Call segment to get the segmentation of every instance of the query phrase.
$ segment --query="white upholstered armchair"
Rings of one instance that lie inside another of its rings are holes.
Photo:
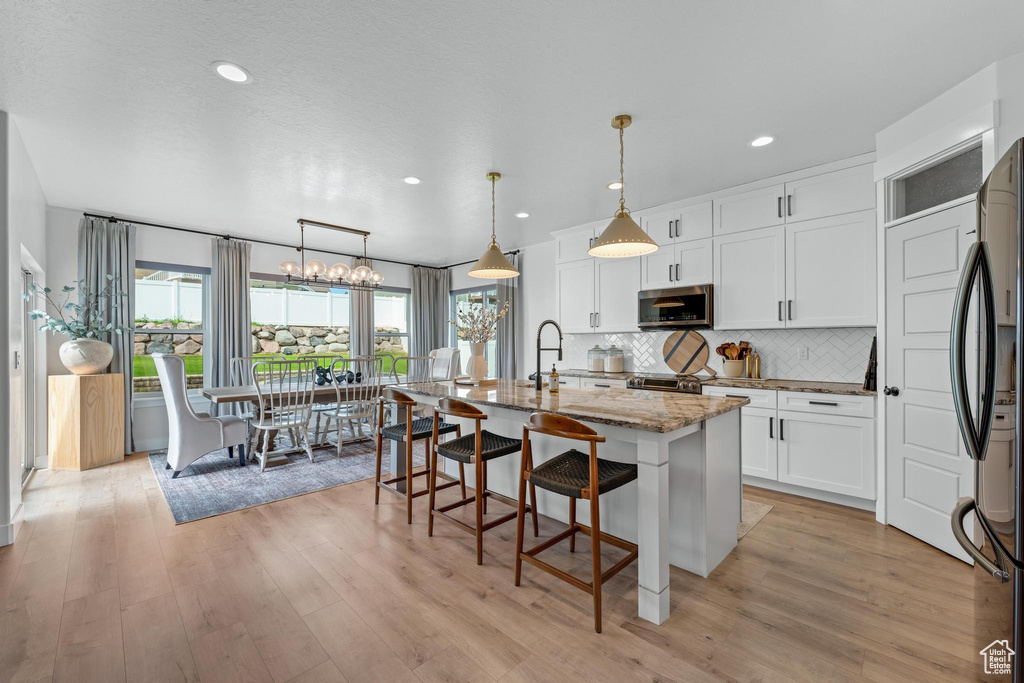
[[[174,479],[189,465],[208,453],[228,447],[229,457],[233,457],[234,446],[238,446],[239,465],[244,466],[246,457],[244,444],[247,436],[246,423],[236,416],[209,417],[195,412],[189,402],[186,393],[186,379],[184,359],[174,355],[156,355],[154,359],[159,377],[168,415],[169,441],[167,456],[167,469],[174,469]]]
[[[458,348],[452,347],[444,347],[430,351],[429,356],[433,358],[432,371],[432,380],[437,381],[454,380],[461,372],[460,352]]]

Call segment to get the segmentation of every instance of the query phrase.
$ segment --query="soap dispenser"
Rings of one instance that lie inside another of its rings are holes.
[[[552,370],[549,376],[549,391],[552,393],[558,393],[559,389],[559,376],[556,369],[553,364]]]

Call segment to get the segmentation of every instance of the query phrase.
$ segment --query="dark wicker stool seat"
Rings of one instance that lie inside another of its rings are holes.
[[[543,489],[574,498],[584,498],[584,490],[590,491],[590,459],[588,455],[573,449],[557,456],[534,468],[530,474],[530,482]],[[604,494],[637,479],[637,465],[621,463],[598,458],[597,462],[598,476],[598,494]]]
[[[414,441],[431,437],[433,430],[433,417],[416,418],[412,422],[412,438]],[[383,431],[384,438],[398,441],[404,441],[407,437],[407,425],[405,421],[385,427]],[[453,424],[441,422],[438,426],[438,434],[445,434],[453,433],[457,431],[457,426]]]
[[[376,433],[376,469],[375,504],[379,504],[379,495],[381,488],[406,499],[407,523],[412,524],[412,504],[414,498],[431,493],[427,488],[413,492],[413,478],[423,476],[430,482],[431,466],[419,472],[413,472],[413,441],[427,439],[427,453],[432,452],[441,434],[454,433],[461,437],[461,426],[443,422],[436,424],[433,417],[413,418],[418,403],[406,394],[392,388],[386,388],[379,398],[379,410],[377,425],[381,426]],[[381,481],[383,443],[384,438],[405,444],[405,474]],[[385,405],[397,406],[399,415],[405,419],[385,427]],[[437,488],[442,489],[458,485],[465,489],[464,475],[457,481],[444,473],[443,477],[448,482]],[[404,485],[404,490],[399,490]]]
[[[481,431],[482,450],[478,457],[482,462],[520,451],[522,446],[521,439],[498,435],[485,430]],[[439,444],[437,448],[438,454],[449,459],[466,464],[473,462],[476,454],[475,447],[475,434],[471,434]]]
[[[436,431],[434,435],[430,466],[431,471],[429,508],[428,535],[432,537],[434,517],[439,517],[476,536],[477,564],[482,564],[483,554],[483,532],[512,520],[523,513],[522,507],[494,520],[484,523],[483,517],[487,512],[487,500],[493,497],[515,509],[517,501],[487,489],[487,467],[490,460],[522,451],[522,440],[495,434],[481,429],[481,423],[488,416],[475,407],[463,401],[446,398],[440,400],[438,407],[434,409],[433,421],[441,426],[441,414],[475,421],[475,428],[473,433],[439,444]],[[460,479],[464,481],[464,465],[474,465],[475,487],[473,496],[467,497],[464,485],[461,500],[437,508],[435,504],[437,490],[436,479],[438,475],[437,460],[438,455],[459,463]],[[470,524],[449,515],[449,511],[473,504],[475,512],[475,524]],[[534,535],[538,534],[538,520],[533,513]],[[535,501],[531,501],[530,511],[535,510]]]
[[[515,571],[515,586],[521,585],[522,563],[526,562],[592,595],[594,603],[595,632],[602,631],[602,584],[638,558],[638,548],[636,544],[601,531],[600,496],[637,479],[637,466],[597,458],[597,446],[606,439],[586,425],[566,416],[538,412],[532,414],[523,431],[523,453],[519,492],[519,513],[517,525]],[[532,490],[534,486],[568,497],[569,509],[569,528],[529,549],[524,550],[524,511],[527,485]],[[577,532],[590,536],[592,557],[591,581],[586,582],[564,570],[540,559],[537,555],[568,538],[570,552],[574,552]],[[532,461],[531,433],[535,433],[589,443],[589,454],[572,449],[554,457],[534,468]],[[626,551],[627,555],[602,572],[601,543],[607,543]],[[591,525],[587,526],[576,522],[576,499],[588,499]]]

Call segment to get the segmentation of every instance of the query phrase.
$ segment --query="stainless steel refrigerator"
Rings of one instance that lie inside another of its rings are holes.
[[[996,666],[996,650],[1011,649],[1012,674],[982,676],[986,680],[1024,681],[1024,608],[1024,546],[1022,534],[1021,408],[1015,397],[1021,380],[1022,320],[1021,272],[1024,140],[1018,140],[995,165],[979,192],[977,238],[967,253],[954,305],[950,348],[953,397],[962,438],[974,467],[974,497],[961,499],[952,514],[952,528],[957,541],[975,561],[975,639],[979,655],[994,642],[992,665]],[[997,448],[993,447],[993,427],[1002,437]],[[974,531],[972,539],[965,529],[965,522]],[[1006,423],[1013,418],[1012,433]]]

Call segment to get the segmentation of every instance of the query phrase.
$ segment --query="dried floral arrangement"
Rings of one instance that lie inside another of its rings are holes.
[[[458,339],[471,342],[486,342],[495,338],[497,322],[505,316],[510,308],[507,300],[500,310],[496,307],[488,307],[482,304],[469,304],[467,308],[460,302],[455,319],[450,322],[457,330]]]

